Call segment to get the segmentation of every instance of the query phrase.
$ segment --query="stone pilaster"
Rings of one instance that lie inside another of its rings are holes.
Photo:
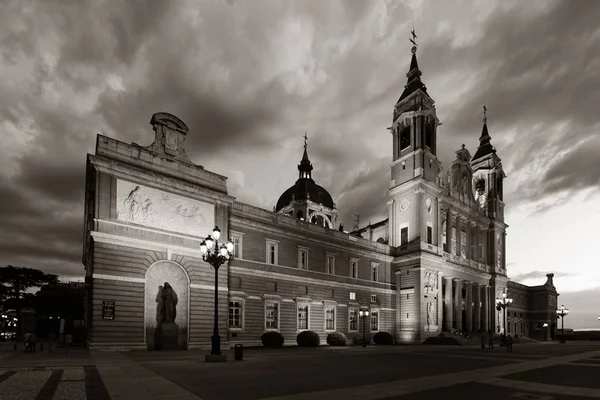
[[[473,299],[472,288],[473,290],[472,282],[465,281],[466,296],[465,301],[465,330],[471,332],[473,331]]]
[[[483,258],[482,263],[488,265],[489,265],[488,246],[488,237],[489,229],[485,227],[484,227],[482,231],[482,236]]]
[[[472,225],[468,220],[465,227],[466,237],[466,245],[465,254],[467,259],[472,259],[472,241],[471,234],[472,236],[471,225]]]
[[[437,285],[438,289],[437,294],[437,321],[438,331],[442,332],[443,328],[443,311],[442,311],[444,306],[443,302],[442,287],[442,283],[443,279],[442,272],[438,272],[438,280]]]
[[[387,202],[388,208],[388,243],[392,246],[396,246],[395,237],[395,226],[396,226],[394,206],[395,206],[395,200],[391,200]]]
[[[446,247],[445,251],[448,253],[452,253],[452,213],[450,208],[448,208],[446,212]]]
[[[445,318],[443,328],[446,331],[450,331],[453,326],[453,303],[452,292],[453,282],[452,277],[444,276],[443,278],[445,283],[443,296],[444,304]]]
[[[478,331],[476,330],[482,329],[481,326],[481,291],[479,283],[474,282],[473,285],[473,331]]]
[[[455,291],[453,308],[454,318],[454,327],[457,329],[462,330],[462,282],[459,278],[454,278],[453,280],[455,287]]]
[[[489,320],[489,286],[483,284],[480,289],[481,291],[481,301],[482,305],[481,310],[481,327],[486,333],[490,329]]]
[[[456,217],[456,223],[455,221],[456,227],[456,255],[461,258],[462,250],[461,252],[462,242],[462,232],[461,217],[459,213]]]

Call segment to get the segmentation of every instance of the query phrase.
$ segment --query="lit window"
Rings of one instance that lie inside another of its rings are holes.
[[[432,226],[427,226],[427,242],[428,244],[432,244],[432,237],[433,233]]]
[[[229,303],[229,328],[242,328],[242,300],[231,300]]]
[[[328,331],[334,331],[335,329],[335,307],[333,306],[326,306],[325,311],[325,330]]]
[[[370,313],[371,319],[371,330],[372,332],[379,331],[379,312],[377,311],[371,311],[371,315]]]
[[[354,292],[350,292],[349,299],[352,300],[356,300],[356,293]]]
[[[271,301],[265,303],[265,325],[266,329],[278,330],[279,310],[279,303]]]
[[[349,331],[357,331],[358,329],[358,310],[356,309],[349,309]]]
[[[309,306],[305,304],[303,304],[298,306],[298,330],[305,330],[309,329]]]

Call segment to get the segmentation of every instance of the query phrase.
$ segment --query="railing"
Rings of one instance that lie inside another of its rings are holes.
[[[350,235],[340,231],[303,221],[291,216],[271,211],[266,210],[262,208],[235,201],[233,204],[232,209],[243,213],[247,213],[253,216],[282,225],[293,226],[302,229],[323,234],[342,240],[351,241],[360,245],[367,246],[384,253],[389,254],[389,246],[378,242]]]

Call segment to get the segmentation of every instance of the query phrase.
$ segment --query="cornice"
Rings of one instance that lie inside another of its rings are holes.
[[[143,184],[162,190],[168,190],[172,192],[186,197],[204,201],[217,202],[221,204],[231,205],[236,198],[222,192],[217,188],[202,185],[170,174],[142,168],[138,166],[110,159],[106,159],[96,156],[88,155],[91,163],[96,170],[118,178]]]

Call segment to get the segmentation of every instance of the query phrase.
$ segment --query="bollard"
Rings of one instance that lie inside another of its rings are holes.
[[[243,345],[241,344],[236,344],[234,348],[234,357],[236,361],[240,361],[243,360]]]

